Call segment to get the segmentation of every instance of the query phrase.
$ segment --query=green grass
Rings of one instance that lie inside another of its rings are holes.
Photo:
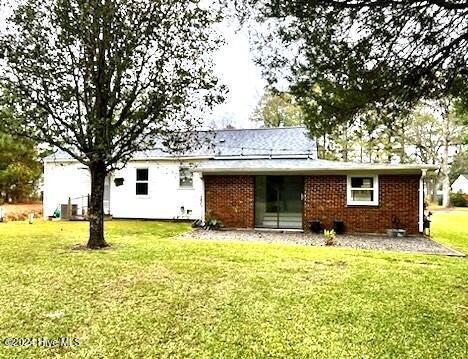
[[[468,357],[468,261],[464,258],[344,249],[262,244],[177,240],[169,238],[188,229],[188,225],[156,222],[106,222],[111,249],[99,251],[72,251],[69,246],[86,241],[86,223],[49,222],[0,224],[0,337],[79,337],[80,347],[45,348],[35,347],[15,348],[0,346],[0,358],[64,357],[69,358],[215,357],[224,358],[284,357],[355,358],[464,358]],[[433,232],[439,241],[468,252],[468,211],[435,214]],[[64,312],[63,317],[49,318],[48,313]]]

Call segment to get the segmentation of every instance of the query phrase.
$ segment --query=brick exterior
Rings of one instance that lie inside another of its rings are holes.
[[[255,180],[254,176],[239,176],[235,175],[229,176],[222,176],[215,175],[204,177],[205,185],[205,207],[207,213],[210,212],[222,222],[226,228],[254,228],[254,194]]]
[[[347,232],[376,233],[382,233],[392,226],[392,220],[394,216],[399,218],[401,225],[410,234],[418,234],[418,205],[419,175],[379,175],[379,206],[347,206],[347,177],[343,175],[322,175],[318,176],[304,176],[304,213],[303,224],[306,231],[310,222],[319,219],[326,228],[332,228],[333,220],[344,220]],[[255,176],[238,176],[210,175],[204,177],[206,211],[211,213],[223,222],[227,228],[254,228],[254,208]]]
[[[376,233],[383,232],[392,227],[392,218],[395,216],[399,218],[402,228],[406,229],[409,234],[418,234],[418,193],[420,175],[379,175],[379,206],[347,206],[347,177],[338,175],[324,175],[322,176],[305,176],[304,221],[305,229],[312,220],[320,220],[326,228],[332,228],[333,220],[340,220],[345,222],[346,230],[350,232],[359,232]]]

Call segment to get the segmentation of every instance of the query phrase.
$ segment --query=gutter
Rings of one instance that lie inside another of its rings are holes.
[[[214,167],[210,168],[204,167],[194,168],[193,172],[212,173],[257,173],[280,172],[354,172],[361,171],[378,172],[389,172],[402,171],[408,173],[408,172],[419,173],[419,171],[436,170],[438,167],[430,165],[409,165],[405,166],[374,166],[352,167],[309,167],[311,168],[303,167],[279,167],[277,168],[273,167],[269,168],[263,167],[239,167],[235,168],[223,167]]]

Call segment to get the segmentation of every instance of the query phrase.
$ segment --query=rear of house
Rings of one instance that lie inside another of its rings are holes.
[[[320,222],[321,228],[334,228],[334,222],[341,222],[347,232],[381,233],[393,228],[405,229],[409,234],[416,234],[423,231],[423,170],[417,166],[399,165],[366,165],[307,159],[294,160],[276,159],[263,160],[221,161],[215,160],[203,163],[195,170],[202,172],[204,177],[206,211],[211,215],[221,220],[226,227],[247,228],[296,229],[308,230],[313,222]]]
[[[426,170],[433,167],[422,165],[395,165],[367,164],[318,160],[315,142],[308,137],[305,129],[301,127],[289,128],[234,130],[224,130],[211,133],[210,143],[177,155],[166,153],[163,148],[136,154],[126,167],[109,175],[105,195],[106,212],[116,218],[175,219],[203,219],[207,216],[219,218],[226,228],[256,228],[305,230],[318,223],[323,228],[332,228],[337,222],[348,232],[380,233],[392,228],[405,229],[410,235],[423,231],[423,179]],[[66,155],[59,153],[47,159],[45,173],[44,214],[49,217],[62,203],[74,202],[77,212],[86,213],[85,202],[90,187],[88,171]]]

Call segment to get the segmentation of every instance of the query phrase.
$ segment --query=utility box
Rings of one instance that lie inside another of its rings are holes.
[[[72,218],[70,217],[77,216],[78,214],[78,205],[76,204],[70,204],[72,205],[66,204],[61,204],[61,209],[60,218],[63,220],[68,220]],[[71,206],[71,208],[68,207]]]

